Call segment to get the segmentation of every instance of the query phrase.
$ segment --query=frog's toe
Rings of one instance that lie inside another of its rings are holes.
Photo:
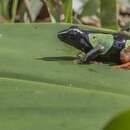
[[[73,62],[76,64],[83,64],[83,62],[79,59],[75,59]]]

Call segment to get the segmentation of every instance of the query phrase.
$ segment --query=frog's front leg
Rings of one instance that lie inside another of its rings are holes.
[[[87,53],[80,53],[77,58],[75,62],[81,64],[85,64],[86,63],[87,64],[92,63],[93,60],[98,56],[99,56],[99,55],[104,49],[104,47],[99,44],[100,45],[98,45]]]
[[[75,58],[74,63],[79,64],[83,64],[84,60],[86,56],[86,53],[83,52],[79,52],[76,56],[76,60]]]

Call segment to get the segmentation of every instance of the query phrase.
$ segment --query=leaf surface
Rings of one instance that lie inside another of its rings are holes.
[[[130,105],[130,71],[122,70],[116,70],[107,65],[78,65],[73,63],[74,56],[77,54],[77,50],[69,47],[57,39],[57,32],[71,25],[57,24],[6,24],[4,25],[0,25],[0,129],[5,130],[15,129],[20,130],[34,130],[32,129],[47,130],[74,130],[78,129],[83,130],[102,130],[107,122],[116,114],[122,111],[129,109]]]

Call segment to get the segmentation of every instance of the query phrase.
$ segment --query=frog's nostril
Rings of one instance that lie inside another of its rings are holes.
[[[57,36],[60,40],[65,40],[66,36],[67,35],[63,32],[59,32],[58,31]]]

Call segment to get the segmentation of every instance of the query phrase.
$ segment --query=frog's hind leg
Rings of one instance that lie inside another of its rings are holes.
[[[123,68],[121,69],[130,69],[130,62],[124,64],[118,65],[113,66],[113,68],[119,69]]]

